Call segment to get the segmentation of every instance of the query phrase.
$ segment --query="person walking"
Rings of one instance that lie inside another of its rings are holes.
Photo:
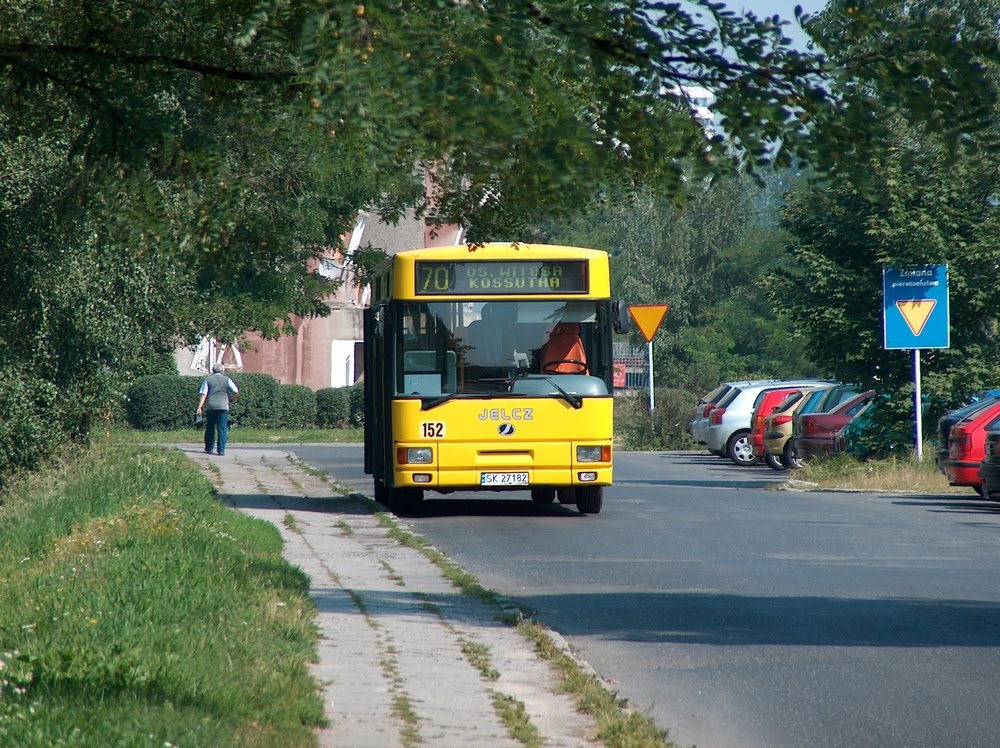
[[[212,366],[213,373],[202,382],[199,392],[200,398],[196,412],[200,417],[204,409],[205,427],[205,452],[210,454],[216,447],[218,455],[224,455],[227,441],[229,411],[230,403],[240,394],[236,383],[224,373],[225,368],[220,362]]]

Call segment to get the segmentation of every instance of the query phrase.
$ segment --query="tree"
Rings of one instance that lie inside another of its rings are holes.
[[[679,195],[690,170],[729,172],[740,162],[750,169],[805,158],[832,169],[839,153],[855,156],[881,147],[867,112],[869,87],[892,82],[896,104],[919,122],[938,129],[949,148],[976,134],[971,127],[993,112],[995,93],[982,62],[996,57],[995,35],[971,24],[939,41],[949,15],[902,13],[893,18],[892,34],[905,42],[888,54],[875,48],[836,61],[791,49],[779,20],[736,15],[707,0],[685,7],[653,2],[443,1],[431,5],[404,0],[332,4],[324,0],[279,3],[272,0],[8,0],[0,6],[0,148],[4,158],[0,202],[5,277],[18,279],[0,311],[5,361],[39,362],[50,381],[92,396],[68,422],[78,432],[110,391],[103,379],[121,375],[145,340],[154,351],[206,332],[225,338],[248,329],[276,335],[286,314],[324,314],[322,282],[307,272],[305,262],[337,239],[359,208],[377,205],[391,218],[410,205],[434,220],[465,222],[473,240],[518,235],[541,215],[567,215],[601,189],[628,193],[644,186],[657,195]],[[689,113],[679,86],[699,82],[716,92],[723,135],[709,141]],[[880,19],[863,7],[835,5],[829,18],[849,31]],[[62,353],[70,342],[82,345],[72,363]],[[25,350],[31,339],[43,353]],[[424,178],[436,187],[428,198]]]
[[[667,303],[671,309],[661,325],[654,350],[655,382],[700,394],[724,380],[748,377],[813,375],[819,368],[804,354],[801,342],[772,305],[767,285],[770,272],[784,260],[787,237],[776,225],[773,204],[786,187],[782,180],[770,179],[763,189],[744,174],[708,182],[692,183],[681,203],[647,194],[602,196],[590,210],[567,224],[553,222],[539,229],[538,239],[608,248],[612,252],[613,293],[630,303]]]
[[[845,179],[811,185],[797,193],[785,212],[784,224],[794,238],[790,252],[795,261],[775,274],[774,301],[793,319],[816,360],[826,362],[840,379],[874,387],[889,397],[877,415],[882,427],[892,438],[879,445],[882,449],[905,448],[912,443],[913,396],[911,356],[882,348],[882,268],[929,264],[949,265],[951,348],[923,352],[923,389],[930,397],[929,419],[995,383],[1000,377],[1000,339],[997,334],[1000,292],[994,279],[1000,262],[996,192],[1000,179],[1000,160],[993,151],[955,152],[947,138],[912,123],[899,114],[895,90],[871,89],[872,116],[881,122],[882,146],[877,153],[843,168]],[[856,38],[844,36],[844,52],[857,55],[887,42],[880,34]],[[956,3],[952,10],[967,13],[965,27],[978,22],[983,5]],[[911,4],[908,12],[933,15],[931,4]],[[996,126],[975,133],[981,141],[994,139]],[[831,24],[826,38],[843,31],[838,24]],[[891,7],[883,17],[888,24],[899,10]]]

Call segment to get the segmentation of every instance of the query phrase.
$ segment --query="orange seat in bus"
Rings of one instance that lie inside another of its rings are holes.
[[[571,323],[561,322],[556,324],[548,340],[541,349],[542,373],[550,373],[589,374],[586,355],[579,333],[580,329],[579,323]]]

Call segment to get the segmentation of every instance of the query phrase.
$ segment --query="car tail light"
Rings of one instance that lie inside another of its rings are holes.
[[[778,426],[790,423],[793,420],[791,416],[785,415],[778,415],[774,416],[771,422],[772,426]]]
[[[808,434],[812,434],[818,431],[817,425],[813,419],[809,418],[804,418],[801,423],[803,433]]]
[[[963,429],[954,428],[951,433],[949,456],[953,458],[960,458],[971,450],[971,435]]]
[[[713,425],[720,425],[722,422],[722,417],[726,411],[726,408],[722,407],[713,409],[710,416],[710,423]]]
[[[703,406],[702,411],[702,417],[707,418],[711,413],[715,409],[716,405],[715,403],[708,403]]]

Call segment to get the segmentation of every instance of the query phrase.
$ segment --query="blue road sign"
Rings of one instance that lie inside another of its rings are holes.
[[[884,306],[883,310],[884,332],[884,348],[890,349],[950,348],[950,321],[947,265],[924,265],[905,268],[883,268]]]

